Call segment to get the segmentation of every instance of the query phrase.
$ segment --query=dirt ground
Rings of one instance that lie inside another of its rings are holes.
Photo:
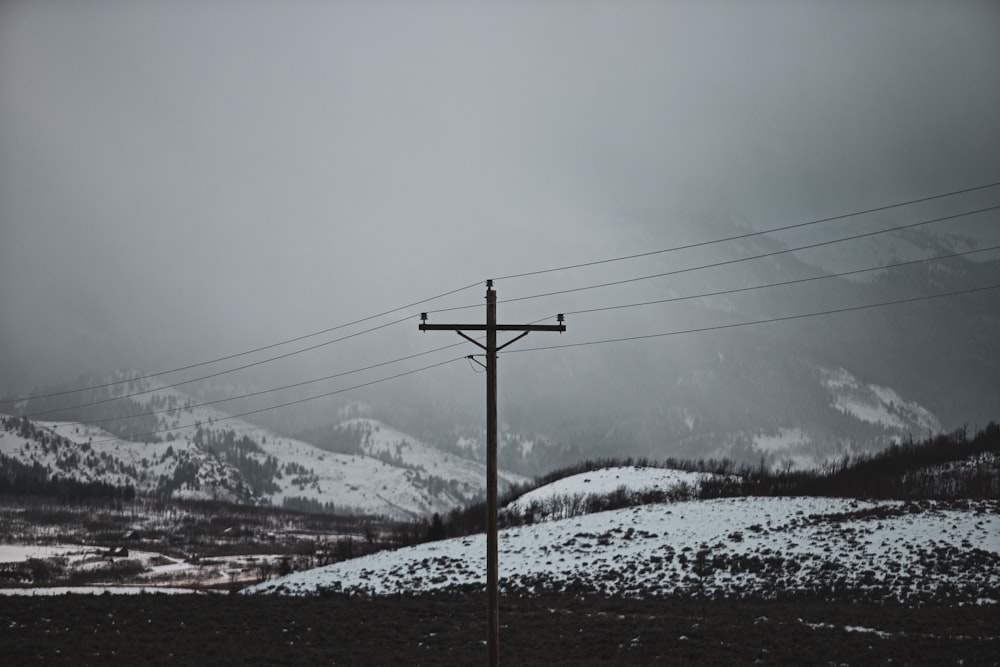
[[[480,594],[386,598],[241,596],[224,594],[146,595],[62,595],[50,597],[9,597],[0,599],[0,654],[4,665],[414,665],[469,665],[485,662],[486,601]],[[551,596],[502,600],[500,661],[508,665],[790,664],[1000,664],[1000,606],[910,607],[811,600],[783,601],[708,601],[693,599],[630,600]]]

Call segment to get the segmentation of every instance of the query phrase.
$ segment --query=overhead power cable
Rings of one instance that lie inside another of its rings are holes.
[[[422,372],[464,359],[464,355],[416,369],[341,389],[262,408],[247,411],[213,420],[213,424],[234,420],[247,416],[324,398],[385,382],[402,377]],[[197,427],[195,423],[159,429],[134,435],[133,438],[149,437],[163,433]],[[120,441],[122,438],[107,438],[93,441],[89,444],[96,444]]]
[[[698,299],[803,283],[895,268],[979,253],[1000,250],[1000,245],[988,247],[860,269],[753,286],[625,304],[571,311],[564,311],[565,315],[582,314]],[[216,405],[222,403],[254,397],[347,376],[442,351],[465,344],[461,341],[456,343],[334,374],[281,386],[219,399],[184,405],[185,409]],[[92,425],[170,413],[179,408],[165,408],[130,415],[78,422]],[[54,428],[67,427],[73,424],[55,425]],[[546,317],[531,323],[535,324],[551,318]],[[25,415],[30,417],[55,411]]]
[[[339,325],[252,349],[207,360],[126,379],[118,380],[61,391],[24,396],[19,398],[0,400],[0,405],[70,394],[114,386],[133,381],[142,380],[200,367],[264,351],[356,325],[455,294],[479,285],[481,281],[477,282],[395,308]],[[227,372],[231,372],[250,366],[244,366]],[[316,348],[305,348],[302,352]],[[259,363],[266,363],[267,359]]]
[[[817,243],[683,269],[596,285],[503,300],[502,302],[521,301],[559,294],[593,289],[682,273],[723,265],[747,261],[867,237],[995,209],[999,206],[983,209],[885,229]],[[626,308],[722,295],[844,276],[995,250],[1000,246],[993,246],[982,248],[893,264],[761,285],[667,299],[659,299],[637,303],[564,312],[564,314],[576,314],[621,308]],[[238,371],[306,352],[412,319],[409,316],[336,339],[241,366],[163,386],[90,402],[35,412],[25,415],[30,418],[61,412],[68,409],[93,406],[151,393],[163,389],[168,389]],[[244,395],[211,402],[203,405],[228,401],[295,387],[337,377],[335,375]],[[434,313],[466,309],[481,306],[477,304],[429,311]],[[340,374],[346,375],[368,369],[364,368]],[[125,418],[112,418],[104,421],[112,421]]]
[[[202,402],[187,404],[177,407],[160,409],[117,417],[112,417],[54,425],[55,429],[72,426],[78,423],[93,425],[117,421],[123,421],[141,417],[152,416],[169,413],[184,409],[188,410],[193,408],[209,406],[253,397],[294,388],[338,378],[378,368],[467,344],[463,340],[455,343],[417,353],[322,377],[234,396]]]
[[[999,289],[1000,283],[981,287],[889,301],[772,318],[668,332],[583,342],[516,349],[504,354],[578,347],[633,341],[728,329],[835,314],[916,302]],[[243,412],[213,420],[213,424],[336,395],[428,370],[464,359],[468,359],[468,355],[464,355],[409,371],[334,391]],[[132,436],[140,438],[194,427],[198,424],[187,424],[150,431]],[[91,442],[91,444],[117,441],[121,438],[109,438]],[[450,345],[420,354],[424,354],[455,346]],[[392,362],[386,362],[378,365],[385,365]],[[238,397],[223,400],[233,400]]]
[[[1000,181],[988,184],[957,190],[820,219],[736,235],[728,237],[629,255],[502,276],[496,280],[517,278],[633,259],[741,239],[848,218],[973,192],[999,186]],[[147,379],[191,369],[256,353],[352,326],[452,295],[479,285],[481,280],[459,288],[343,324],[244,351],[134,377],[54,392],[29,395],[11,399],[0,400],[1,405],[43,398],[47,398],[114,386],[133,381]],[[505,300],[508,302],[589,289],[663,276],[668,273],[564,291]],[[213,377],[311,350],[322,345],[305,348],[295,352],[187,381],[192,382]],[[471,308],[478,304],[428,312],[441,312]],[[706,265],[685,270],[691,271],[716,265]],[[744,261],[768,255],[762,255],[735,261]],[[883,231],[896,231],[900,227]],[[974,212],[959,215],[969,215]]]
[[[118,401],[137,396],[152,393],[164,389],[172,388],[212,378],[253,367],[313,350],[410,320],[412,316],[400,319],[345,336],[294,351],[225,370],[161,386],[98,400],[39,411],[24,415],[30,418],[59,412],[69,409],[98,405]],[[133,380],[145,379],[151,376],[144,376]]]
[[[665,299],[654,300],[605,308],[588,309],[572,311],[561,311],[564,315],[577,314],[620,308],[624,308],[715,296],[738,292],[799,283],[894,268],[914,264],[997,250],[1000,246],[990,246],[981,248],[867,268],[775,283],[753,287]],[[633,282],[685,272],[691,272],[706,268],[711,268],[719,264],[707,264],[671,272],[578,288],[568,291],[580,291],[615,285],[625,282]],[[813,247],[809,245],[780,251],[722,262],[722,264],[736,263]],[[482,307],[482,303],[451,307],[427,311],[429,313],[441,313]],[[498,300],[498,304],[533,299],[563,293],[551,292],[503,300]],[[831,240],[823,243],[830,244],[855,238]],[[899,230],[894,228],[870,233],[875,234]],[[914,224],[920,225],[940,221],[937,220]]]
[[[546,350],[590,346],[620,342],[626,342],[728,329],[835,314],[923,301],[991,290],[1000,289],[1000,283],[981,287],[923,296],[907,298],[857,306],[736,323],[660,333],[583,342],[516,349],[505,353],[508,354]],[[355,390],[401,377],[421,372],[467,358],[465,355],[420,368],[338,390],[253,410],[243,412],[214,420],[213,424],[224,422],[267,411],[307,402]],[[149,437],[163,433],[195,427],[197,423],[159,429],[132,436],[136,438]],[[121,438],[109,438],[91,442],[91,444],[117,441]]]
[[[990,211],[1000,209],[999,205],[984,208],[922,221],[849,236],[750,256],[722,261],[631,278],[574,288],[570,288],[532,295],[501,300],[499,303],[509,303],[590,290],[626,284],[724,266],[795,252],[878,235]]]
[[[645,301],[641,302],[563,312],[564,315],[574,315],[652,305],[719,296],[803,283],[860,274],[912,265],[990,251],[1000,250],[1000,245],[988,247],[925,258],[900,262],[873,267],[833,273],[747,287],[736,288],[705,293]]]
[[[749,232],[709,241],[698,242],[651,251],[551,268],[513,274],[498,277],[494,280],[506,280],[574,269],[628,260],[701,247],[731,241],[755,237],[781,231],[805,227],[893,209],[987,189],[1000,186],[1000,181],[988,184],[967,188],[862,210],[809,221],[781,226],[753,232]]]
[[[526,348],[511,350],[508,354],[566,348],[580,347],[657,338],[721,330],[835,314],[923,301],[960,295],[982,292],[996,289],[1000,289],[1000,284],[986,286],[931,295],[893,300],[889,301],[793,315],[682,330],[601,340]]]

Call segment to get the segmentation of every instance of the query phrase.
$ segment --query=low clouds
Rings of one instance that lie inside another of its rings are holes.
[[[13,390],[116,364],[155,368],[209,357],[309,332],[488,277],[702,239],[706,223],[722,218],[758,225],[806,219],[999,180],[1000,14],[992,3],[566,3],[469,5],[465,3],[150,3],[6,3],[0,19],[0,389]]]

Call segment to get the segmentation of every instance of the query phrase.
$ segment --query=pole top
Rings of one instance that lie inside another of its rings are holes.
[[[486,283],[486,287],[490,290],[493,286],[493,280],[491,279],[487,279]]]

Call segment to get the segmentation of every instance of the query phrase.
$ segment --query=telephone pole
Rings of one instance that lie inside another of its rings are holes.
[[[427,313],[421,313],[420,331],[454,331],[486,352],[487,396],[487,582],[488,604],[488,634],[487,638],[488,664],[492,667],[499,666],[499,603],[498,580],[498,540],[497,459],[498,437],[497,402],[497,353],[533,331],[564,332],[563,315],[558,315],[558,325],[498,324],[496,320],[496,295],[492,280],[487,280],[486,303],[486,324],[427,324]],[[498,346],[497,331],[521,332],[518,336]],[[465,331],[486,331],[485,345],[466,334]]]

